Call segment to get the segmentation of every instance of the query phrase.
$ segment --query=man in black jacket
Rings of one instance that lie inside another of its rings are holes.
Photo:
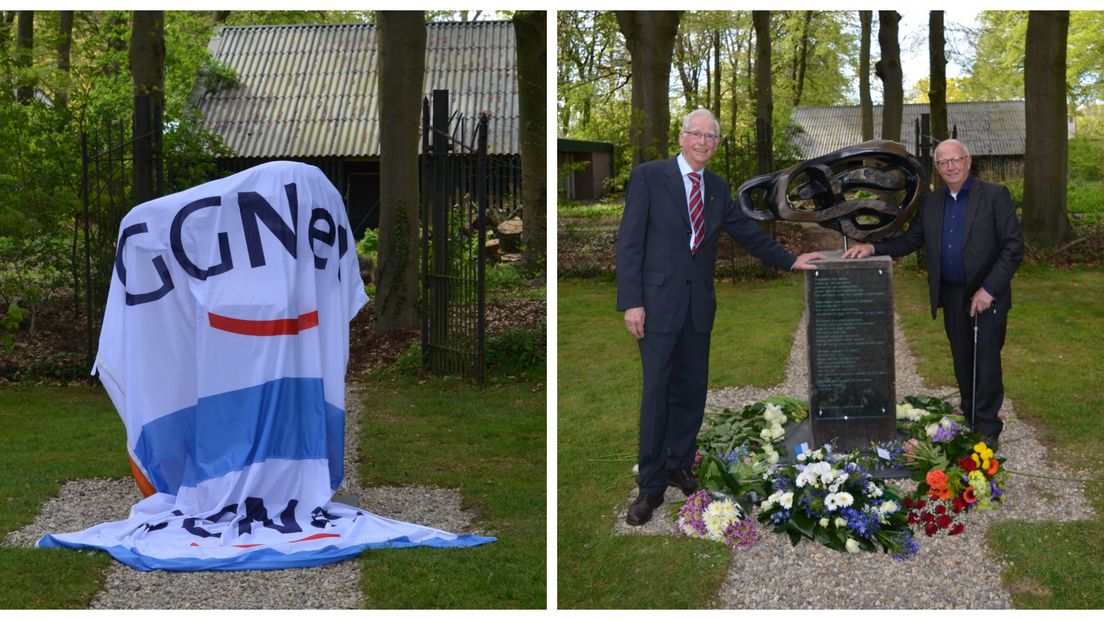
[[[705,168],[717,147],[720,126],[708,110],[698,109],[686,116],[679,139],[681,153],[673,159],[652,161],[637,166],[631,174],[617,244],[617,309],[624,312],[625,328],[638,339],[643,369],[643,390],[639,430],[638,493],[625,518],[630,525],[643,525],[662,502],[667,485],[672,483],[689,496],[699,483],[691,471],[706,400],[710,335],[716,308],[713,272],[719,234],[723,229],[754,256],[783,270],[812,269],[811,260],[824,257],[816,252],[794,257],[741,211],[730,196],[726,181]]]
[[[949,340],[963,413],[973,422],[973,430],[982,434],[990,448],[996,451],[1003,424],[998,415],[1004,396],[1000,355],[1005,339],[1008,312],[1012,304],[1010,281],[1022,260],[1024,251],[1023,235],[1007,188],[979,180],[970,175],[971,157],[966,147],[956,140],[944,140],[935,150],[936,169],[945,183],[945,189],[927,194],[919,212],[902,235],[871,244],[859,244],[844,252],[844,258],[863,258],[875,254],[902,256],[924,247],[927,254],[931,312],[934,320],[939,305],[944,308],[944,325]],[[977,328],[976,387],[974,394],[974,324]]]

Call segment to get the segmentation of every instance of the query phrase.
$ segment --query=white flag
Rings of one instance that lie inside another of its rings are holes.
[[[349,322],[367,301],[350,227],[340,194],[317,167],[291,162],[272,162],[135,207],[123,220],[95,369],[126,426],[128,450],[139,480],[156,492],[134,506],[128,519],[69,534],[47,534],[37,544],[41,547],[93,547],[103,549],[119,560],[139,570],[243,570],[313,566],[352,557],[367,548],[417,546],[451,547],[484,544],[494,538],[463,536],[388,519],[329,501],[343,479],[344,415],[344,377],[348,360]]]

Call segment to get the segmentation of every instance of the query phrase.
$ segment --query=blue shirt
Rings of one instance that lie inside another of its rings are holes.
[[[952,284],[966,284],[966,276],[964,260],[964,231],[969,200],[969,192],[973,177],[968,177],[956,196],[952,196],[948,188],[944,187],[945,200],[944,205],[942,234],[941,241],[941,272],[943,281]]]

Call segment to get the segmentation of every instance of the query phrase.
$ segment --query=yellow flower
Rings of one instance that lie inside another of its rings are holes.
[[[975,454],[973,455],[973,460],[984,470],[988,470],[990,467],[990,460],[994,454],[992,449],[988,448],[984,442],[980,442],[974,445]]]

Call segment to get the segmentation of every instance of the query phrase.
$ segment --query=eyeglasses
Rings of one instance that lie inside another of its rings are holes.
[[[953,158],[938,160],[935,162],[937,166],[941,168],[945,168],[951,166],[952,164],[957,165],[969,158],[969,156],[958,156]]]
[[[698,130],[690,130],[681,132],[684,134],[695,140],[699,140],[703,138],[709,141],[716,141],[719,137],[719,135],[714,133],[704,133]]]

